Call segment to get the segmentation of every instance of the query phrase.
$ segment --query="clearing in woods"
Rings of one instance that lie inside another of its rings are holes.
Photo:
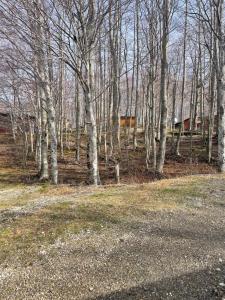
[[[25,172],[15,165],[17,150],[7,141],[1,144],[0,222],[0,299],[100,299],[223,299],[225,292],[225,177],[221,175],[198,175],[167,179],[151,183],[120,185],[108,185],[95,188],[91,187],[63,185],[55,187],[45,184],[14,183],[13,176],[26,176]],[[8,159],[9,155],[14,154],[14,161]]]

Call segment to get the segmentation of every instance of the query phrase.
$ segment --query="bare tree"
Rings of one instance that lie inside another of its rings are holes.
[[[166,93],[167,85],[166,87],[167,77],[168,66],[167,57],[167,52],[169,33],[169,1],[167,0],[163,0],[162,11],[162,34],[161,57],[161,66],[160,99],[160,109],[161,113],[160,130],[160,141],[158,157],[157,166],[157,171],[161,173],[163,170],[166,149],[167,127],[167,91]]]

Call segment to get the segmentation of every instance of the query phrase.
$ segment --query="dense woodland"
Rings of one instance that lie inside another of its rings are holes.
[[[85,151],[89,183],[97,185],[101,183],[99,172],[99,159],[113,166],[116,182],[120,182],[120,165],[125,153],[139,149],[139,135],[143,138],[146,170],[158,174],[163,174],[166,151],[175,157],[181,156],[180,148],[184,132],[188,130],[189,156],[192,164],[193,138],[198,133],[209,164],[215,159],[220,171],[225,172],[225,43],[224,0],[97,0],[0,0],[0,99],[1,107],[10,114],[11,129],[15,144],[19,138],[23,142],[24,162],[29,157],[35,161],[39,181],[50,180],[54,185],[58,183],[58,160],[64,157],[65,150],[72,149],[75,161],[80,162],[81,151]],[[120,116],[135,118],[134,126],[120,126]],[[213,158],[213,139],[217,140],[217,156]],[[189,129],[184,130],[184,119],[189,119]]]

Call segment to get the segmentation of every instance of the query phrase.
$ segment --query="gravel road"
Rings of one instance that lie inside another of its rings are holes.
[[[94,300],[119,299],[123,300],[134,299],[223,299],[225,288],[225,211],[224,207],[202,207],[197,209],[159,212],[147,212],[143,219],[133,218],[122,225],[115,225],[98,233],[88,230],[76,235],[72,235],[63,241],[59,239],[52,245],[42,249],[39,254],[39,259],[29,266],[1,266],[0,273],[0,299],[66,299],[90,299]]]

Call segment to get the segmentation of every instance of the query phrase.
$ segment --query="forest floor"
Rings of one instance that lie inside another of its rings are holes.
[[[181,141],[180,152],[181,156],[175,156],[170,154],[170,140],[168,140],[168,149],[165,162],[163,178],[177,178],[188,175],[205,174],[213,174],[217,173],[217,167],[215,161],[217,154],[217,146],[215,140],[213,143],[213,156],[212,163],[208,165],[205,147],[202,142],[200,136],[193,136],[193,147],[192,154],[190,154],[190,137],[184,136]],[[22,162],[23,145],[19,144],[15,145],[10,134],[0,134],[0,182],[23,183],[31,184],[39,182],[36,176],[37,172],[33,157],[29,157],[27,164],[24,168],[21,168]],[[122,137],[121,141],[120,179],[122,184],[148,183],[159,179],[157,174],[147,170],[146,165],[146,158],[143,133],[138,133],[138,146],[135,151],[132,146],[132,137],[127,148]],[[59,171],[59,182],[62,184],[69,184],[75,186],[86,186],[87,180],[86,145],[86,136],[82,134],[81,145],[81,153],[79,163],[75,159],[74,139],[70,140],[70,149],[64,148],[64,157],[58,157]],[[99,161],[99,165],[101,182],[104,185],[115,183],[114,174],[114,168],[111,162],[105,164],[104,156],[102,151]]]
[[[99,187],[77,186],[65,184],[56,187],[45,184],[37,184],[23,181],[15,183],[15,176],[23,178],[26,174],[8,158],[13,155],[16,159],[19,150],[6,142],[1,144],[0,153],[1,160],[0,183],[0,299],[69,299],[84,300],[177,299],[225,299],[225,176],[219,174],[186,176],[139,184],[135,183],[116,185],[107,185]]]

